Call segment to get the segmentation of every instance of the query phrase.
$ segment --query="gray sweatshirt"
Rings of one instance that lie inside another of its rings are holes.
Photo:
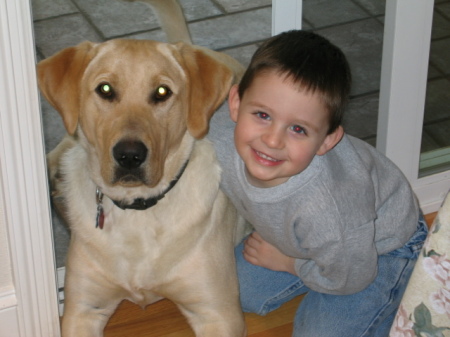
[[[298,275],[307,287],[315,291],[330,294],[349,294],[358,292],[368,286],[376,277],[378,256],[402,247],[416,231],[419,214],[419,207],[409,183],[399,169],[388,159],[364,141],[347,135],[330,151],[322,156],[316,156],[306,169],[283,184],[270,188],[260,188],[250,185],[245,176],[244,164],[234,147],[234,124],[229,118],[228,107],[225,103],[216,113],[211,121],[208,138],[213,142],[223,171],[221,186],[239,212],[265,240],[275,246],[285,254],[296,259],[295,268]]]

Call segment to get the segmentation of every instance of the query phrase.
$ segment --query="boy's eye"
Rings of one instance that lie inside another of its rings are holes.
[[[270,117],[267,113],[263,112],[257,112],[256,114],[259,118],[264,119],[265,119],[265,120],[270,118]]]
[[[306,134],[306,130],[302,127],[298,125],[293,125],[291,128],[292,131],[299,134]]]

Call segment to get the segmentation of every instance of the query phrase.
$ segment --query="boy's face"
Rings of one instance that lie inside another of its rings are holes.
[[[333,134],[327,135],[329,124],[329,112],[321,101],[318,93],[312,93],[301,89],[289,79],[273,71],[257,75],[240,101],[236,86],[232,88],[229,98],[230,115],[233,121],[237,123],[234,136],[236,148],[246,167],[247,180],[253,185],[259,187],[272,187],[286,182],[290,177],[303,171],[311,162],[315,155],[322,155],[334,147],[342,137],[344,131],[340,126]]]

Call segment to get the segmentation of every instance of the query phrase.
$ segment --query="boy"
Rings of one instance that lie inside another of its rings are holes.
[[[342,52],[327,40],[315,34],[302,31],[290,31],[271,38],[258,49],[239,85],[231,89],[228,102],[229,115],[219,110],[212,119],[209,137],[213,142],[223,170],[222,187],[240,213],[256,230],[235,248],[243,311],[264,315],[296,296],[307,293],[296,313],[293,336],[320,337],[387,336],[406,285],[427,233],[427,229],[410,185],[395,165],[365,142],[345,134],[341,125],[342,116],[350,89],[351,76],[348,64]]]

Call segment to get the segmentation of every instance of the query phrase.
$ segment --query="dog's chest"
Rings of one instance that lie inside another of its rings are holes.
[[[92,263],[110,280],[115,280],[120,287],[127,290],[135,302],[140,302],[163,284],[170,283],[170,279],[185,273],[191,261],[198,261],[203,242],[208,232],[213,232],[214,223],[209,220],[218,192],[220,174],[216,163],[207,148],[202,147],[196,156],[191,157],[188,166],[177,184],[154,206],[146,210],[123,210],[118,207],[107,197],[103,197],[103,229],[96,227],[97,217],[96,187],[88,176],[84,165],[78,163],[70,165],[69,176],[78,178],[77,182],[67,187],[65,197],[69,200],[72,223],[73,240],[77,240],[76,249],[83,251],[83,256],[88,256]],[[206,171],[205,164],[209,164]]]
[[[202,211],[202,206],[192,210],[193,206],[186,201],[185,207],[173,206],[179,202],[168,196],[146,211],[134,210],[123,210],[112,204],[110,200],[104,201],[104,219],[103,230],[96,226],[96,207],[91,205],[82,224],[77,225],[73,229],[77,234],[77,239],[84,241],[83,247],[94,251],[89,253],[114,274],[132,275],[133,280],[141,278],[148,281],[157,277],[156,269],[159,275],[164,268],[160,265],[177,265],[180,256],[186,256],[190,254],[191,249],[206,230],[204,227],[209,213]],[[187,209],[191,208],[190,215],[186,217]]]
[[[110,213],[106,213],[104,230],[96,230],[96,235],[103,235],[102,241],[103,251],[99,260],[105,268],[105,272],[111,275],[121,287],[127,291],[131,299],[137,303],[149,303],[155,294],[164,293],[164,286],[179,275],[197,257],[200,251],[198,246],[201,241],[202,234],[205,230],[198,226],[190,226],[186,220],[179,219],[178,224],[158,219],[153,212],[124,211],[120,212],[115,210]]]

